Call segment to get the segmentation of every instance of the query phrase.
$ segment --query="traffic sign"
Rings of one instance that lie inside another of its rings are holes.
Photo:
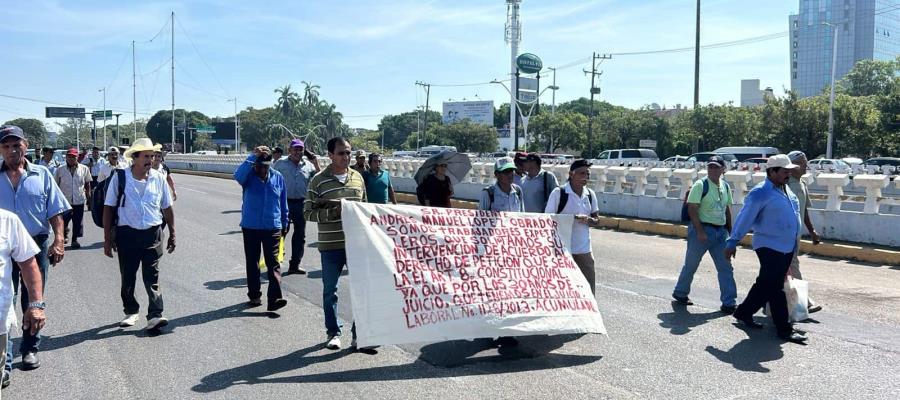
[[[111,120],[113,116],[113,114],[112,110],[102,110],[98,111],[93,111],[92,114],[92,119],[96,121],[97,120]],[[105,118],[104,116],[105,113]]]
[[[543,66],[541,59],[537,56],[531,53],[523,53],[516,58],[516,65],[520,71],[529,74],[534,74],[539,73]]]
[[[85,116],[85,108],[69,107],[45,107],[45,112],[46,118],[72,118],[83,119]]]
[[[655,140],[644,139],[639,141],[639,147],[644,148],[656,148],[657,144],[657,141]]]

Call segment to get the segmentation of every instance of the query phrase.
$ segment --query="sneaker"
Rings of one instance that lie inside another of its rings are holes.
[[[333,335],[329,335],[328,340],[326,344],[326,348],[332,350],[340,350],[341,348],[341,343],[340,336]]]
[[[73,239],[71,243],[71,248],[74,249],[80,249],[81,247],[80,243],[77,240]]]
[[[36,352],[33,351],[23,354],[22,359],[22,370],[33,370],[39,368],[41,364]]]
[[[257,299],[251,299],[248,304],[252,307],[260,306],[262,304],[262,300],[259,298],[255,298]]]
[[[733,305],[729,306],[724,305],[720,307],[720,311],[724,314],[728,315],[732,315],[736,310],[736,306]]]
[[[282,308],[287,304],[287,300],[282,298],[279,298],[269,303],[267,307],[267,311],[274,311],[278,310]]]
[[[357,346],[357,339],[353,337],[350,348],[353,352],[354,351],[369,355],[374,355],[378,353],[377,346],[370,346],[361,348]]]
[[[168,319],[164,317],[160,316],[160,317],[153,318],[149,320],[144,330],[156,330],[168,325]]]
[[[139,314],[128,314],[119,324],[120,327],[129,327],[134,326],[137,322],[139,318]]]
[[[693,305],[694,303],[686,296],[680,296],[673,294],[672,296],[679,304],[686,305]]]
[[[822,310],[822,306],[818,304],[812,304],[808,306],[808,313],[814,313]]]

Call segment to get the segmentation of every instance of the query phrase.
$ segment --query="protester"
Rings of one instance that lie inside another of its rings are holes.
[[[81,163],[89,168],[92,179],[91,190],[95,186],[98,181],[97,179],[101,168],[105,161],[100,155],[100,147],[93,146],[90,154],[86,156],[82,159]]]
[[[733,315],[736,319],[747,327],[759,328],[763,326],[753,320],[753,315],[768,303],[777,334],[781,339],[797,343],[805,342],[807,338],[803,332],[794,330],[789,321],[786,298],[783,287],[797,243],[800,230],[799,201],[787,186],[791,169],[797,168],[785,154],[769,156],[766,166],[767,179],[753,188],[746,197],[742,208],[736,218],[731,235],[726,244],[725,254],[727,258],[735,257],[737,244],[751,229],[754,233],[752,246],[760,263],[760,273],[743,302],[737,307]]]
[[[598,199],[595,192],[586,186],[590,177],[590,169],[591,165],[587,160],[577,159],[570,166],[568,183],[552,191],[543,212],[550,214],[573,214],[576,222],[572,228],[571,253],[575,262],[589,283],[592,293],[596,294],[595,285],[595,262],[592,252],[590,233],[590,226],[596,226],[599,222],[599,208]]]
[[[175,184],[171,174],[171,172],[167,165],[164,162],[164,155],[161,150],[154,153],[154,157],[152,163],[151,168],[162,174],[169,187],[169,190],[173,201],[177,201],[177,193],[175,189]]]
[[[128,166],[127,162],[122,158],[118,148],[114,147],[110,147],[107,154],[107,160],[102,164],[98,173],[97,182],[102,182],[113,173],[114,170],[121,169],[125,170]]]
[[[433,173],[426,176],[416,190],[418,201],[420,205],[432,207],[451,208],[451,198],[453,194],[453,188],[452,183],[447,173],[448,163],[435,164]]]
[[[693,278],[704,255],[708,252],[714,263],[717,273],[720,291],[721,312],[730,315],[735,311],[737,291],[730,260],[724,256],[725,243],[731,228],[732,218],[730,208],[732,204],[732,192],[722,177],[725,171],[725,160],[719,156],[712,156],[707,163],[707,177],[696,181],[692,186],[687,199],[687,209],[690,220],[688,227],[687,246],[683,266],[672,295],[675,300],[684,305],[692,305],[689,295]]]
[[[63,214],[71,208],[47,168],[27,162],[24,156],[28,148],[28,142],[21,128],[11,125],[5,125],[0,128],[0,153],[3,159],[0,171],[4,173],[6,179],[0,179],[0,208],[15,213],[23,223],[28,233],[38,246],[39,251],[35,257],[41,276],[41,290],[45,290],[50,264],[56,265],[64,259],[65,249]],[[23,370],[37,369],[41,364],[37,355],[41,341],[40,333],[24,330],[20,346]],[[13,289],[17,293],[21,282],[21,308],[23,313],[27,312],[28,304],[38,298],[32,298],[27,284],[20,280],[20,266],[16,265],[12,270]],[[5,371],[11,372],[13,355],[12,341],[8,341]]]
[[[337,292],[338,281],[347,261],[344,234],[341,219],[341,200],[366,202],[365,182],[359,172],[350,167],[351,145],[344,137],[331,138],[327,143],[328,156],[331,161],[330,165],[312,178],[304,204],[304,216],[308,221],[318,223],[318,248],[321,256],[323,291],[323,305],[325,325],[327,336],[326,348],[333,350],[341,349],[341,327],[337,318],[338,297]],[[356,331],[354,323],[351,329],[352,337],[351,348],[356,348]],[[375,353],[373,348],[359,348],[362,353]]]
[[[33,241],[21,220],[14,214],[0,208],[0,235],[5,241],[0,248],[0,310],[9,310],[0,312],[0,357],[6,360],[9,341],[10,328],[16,324],[16,315],[12,311],[15,297],[14,268],[18,267],[24,287],[31,296],[31,300],[23,315],[23,330],[34,336],[44,327],[45,322],[42,279],[36,257],[41,251],[40,247]],[[9,374],[7,370],[3,370],[1,387],[5,388],[9,383]]]
[[[258,146],[237,169],[233,176],[243,189],[243,199],[240,225],[242,229],[246,267],[248,294],[250,306],[262,305],[259,265],[261,248],[267,271],[268,280],[267,297],[267,311],[275,311],[285,306],[287,302],[282,293],[280,264],[277,259],[281,237],[286,236],[290,228],[287,193],[284,179],[278,171],[270,168],[273,158],[271,150],[266,146]]]
[[[523,179],[525,175],[524,164],[527,158],[527,152],[516,152],[514,155],[513,162],[515,166],[515,172],[514,179],[513,183],[521,187]]]
[[[516,168],[512,161],[507,157],[499,158],[495,163],[494,174],[496,179],[496,183],[483,189],[481,195],[478,207],[479,210],[499,211],[510,212],[524,212],[525,209],[522,190],[519,186],[513,183],[514,175]]]
[[[303,207],[310,179],[320,170],[316,156],[305,149],[304,141],[294,138],[289,145],[289,158],[278,161],[273,164],[274,169],[280,172],[284,179],[287,194],[287,198],[290,221],[293,225],[293,234],[291,240],[291,246],[292,252],[287,273],[284,275],[295,274],[303,274],[307,273],[300,265],[305,251],[306,221],[303,215]]]
[[[798,168],[792,169],[788,185],[792,192],[797,196],[800,208],[800,214],[814,245],[820,244],[820,237],[814,228],[808,212],[808,209],[811,205],[807,184],[801,178],[807,172],[808,162],[806,155],[801,151],[793,151],[787,154],[792,163],[796,164]],[[789,271],[790,276],[797,279],[803,279],[799,267],[799,244],[795,249]],[[808,297],[808,310],[811,314],[822,310],[822,306],[814,302],[811,297]]]
[[[355,164],[351,168],[355,170],[361,174],[367,170],[367,166],[365,160],[366,159],[365,152],[361,150],[357,150],[355,158]]]
[[[273,163],[277,162],[282,159],[284,152],[284,150],[280,147],[276,146],[272,151],[272,161]]]
[[[523,164],[523,170],[526,174],[521,178],[521,183],[516,183],[522,188],[525,207],[525,212],[539,213],[543,213],[546,207],[547,202],[551,192],[559,186],[558,180],[555,175],[541,168],[542,160],[538,154],[532,153],[527,155]]]
[[[387,204],[389,200],[391,204],[397,204],[389,173],[385,170],[381,170],[382,160],[381,155],[376,153],[369,154],[368,170],[362,174],[366,184],[366,194],[369,203]]]
[[[77,162],[78,150],[72,147],[66,154],[66,165],[57,169],[54,177],[57,184],[72,208],[69,212],[64,213],[65,235],[69,232],[69,223],[72,222],[72,232],[71,248],[78,250],[81,246],[77,239],[83,236],[83,218],[86,204],[90,202],[92,178],[88,167]]]
[[[143,282],[148,295],[148,309],[146,330],[157,330],[168,324],[168,319],[163,316],[163,301],[159,280],[159,261],[163,254],[161,225],[165,222],[169,233],[166,249],[170,254],[175,250],[176,244],[174,212],[168,186],[160,173],[151,168],[154,154],[162,148],[159,144],[155,145],[147,138],[140,138],[123,154],[133,160],[132,166],[114,174],[124,174],[125,185],[120,190],[119,179],[114,177],[109,183],[105,197],[103,221],[104,229],[104,254],[111,259],[117,251],[121,278],[121,295],[125,317],[118,325],[122,327],[129,327],[137,323],[140,306],[134,295],[137,270],[141,269]]]
[[[51,147],[42,147],[42,156],[39,160],[37,164],[46,167],[50,172],[52,176],[60,165],[60,164],[54,157],[55,153],[55,149]]]

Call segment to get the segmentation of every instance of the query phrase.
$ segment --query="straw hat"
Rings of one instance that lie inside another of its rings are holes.
[[[161,151],[162,146],[159,144],[154,145],[149,138],[138,138],[124,153],[124,157],[130,159],[132,158],[132,154],[136,152],[147,151],[152,151],[157,152]]]

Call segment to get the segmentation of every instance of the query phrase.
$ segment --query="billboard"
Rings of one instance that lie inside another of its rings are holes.
[[[447,124],[452,123],[468,119],[475,123],[484,125],[493,126],[494,122],[494,108],[493,101],[459,101],[457,102],[443,102],[443,114],[442,123]]]

